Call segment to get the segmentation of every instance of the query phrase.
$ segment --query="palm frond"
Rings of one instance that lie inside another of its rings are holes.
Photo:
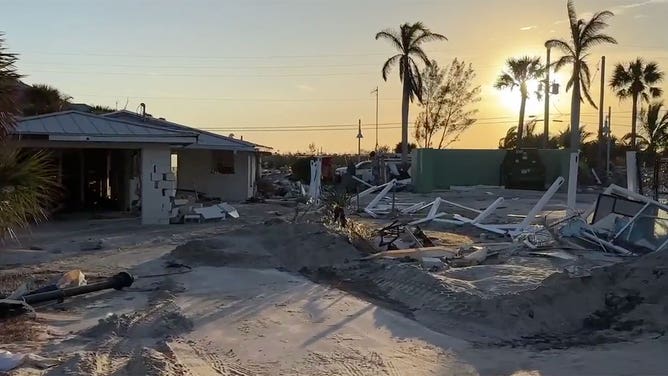
[[[376,34],[375,38],[376,40],[383,39],[390,41],[393,46],[398,50],[401,51],[403,50],[403,46],[400,40],[400,36],[396,35],[394,31],[388,29],[380,32]]]
[[[494,87],[501,90],[507,88],[512,90],[513,89],[517,86],[519,85],[513,78],[510,74],[504,72],[498,77]]]
[[[409,55],[411,55],[419,57],[423,62],[428,67],[431,63],[430,59],[427,56],[423,49],[418,46],[411,46],[408,51]]]
[[[608,11],[602,11],[594,14],[590,20],[586,23],[581,32],[581,38],[584,40],[596,36],[598,32],[609,26],[606,22],[607,19],[613,17],[615,13]]]
[[[554,68],[556,72],[557,71],[561,70],[564,66],[569,65],[574,63],[575,59],[572,55],[565,55],[561,57],[558,60],[552,64]]]
[[[382,76],[385,81],[387,81],[387,77],[389,76],[389,73],[393,66],[397,64],[397,62],[401,59],[403,55],[402,54],[398,54],[391,57],[391,58],[386,61],[382,68]]]
[[[591,96],[590,90],[590,86],[588,85],[581,85],[581,92],[587,100],[587,101],[590,105],[596,109],[598,109],[598,108],[595,102]],[[583,98],[582,101],[584,102]]]
[[[664,72],[660,71],[657,62],[650,62],[645,65],[643,72],[643,79],[649,84],[657,84],[663,81],[664,76]]]
[[[428,29],[423,28],[422,31],[423,33],[412,41],[412,46],[418,46],[423,43],[427,42],[436,41],[447,41],[448,39],[447,37],[441,34],[432,32]]]
[[[568,42],[563,40],[555,39],[550,39],[545,43],[546,47],[555,48],[560,50],[564,53],[568,55],[575,56],[576,54],[574,50]]]
[[[15,116],[19,114],[19,107],[16,101],[16,96],[18,81],[21,76],[17,73],[14,65],[18,59],[15,54],[7,52],[4,46],[4,38],[2,33],[0,33],[0,140],[5,139],[10,132],[15,128]]]
[[[409,58],[409,68],[411,79],[410,98],[412,102],[416,96],[418,100],[421,103],[423,99],[422,94],[423,90],[423,86],[421,73],[417,65],[413,59]]]
[[[591,76],[590,69],[587,63],[585,62],[581,62],[580,66],[581,72],[581,80],[584,86],[590,87],[591,85]]]
[[[582,51],[586,51],[595,46],[605,44],[617,44],[616,39],[610,36],[603,34],[599,34],[584,39],[582,40],[581,49]]]
[[[25,228],[32,222],[38,222],[46,218],[49,206],[54,202],[58,192],[57,171],[51,162],[50,154],[42,151],[34,152],[22,151],[13,145],[3,144],[0,148],[0,239],[8,237],[15,237],[18,229]]]

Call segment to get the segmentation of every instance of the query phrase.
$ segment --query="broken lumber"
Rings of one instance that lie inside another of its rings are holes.
[[[360,259],[363,260],[370,260],[383,257],[398,258],[408,257],[419,260],[423,257],[440,257],[448,259],[455,258],[459,253],[458,249],[440,246],[436,246],[434,247],[412,248],[379,252]]]
[[[465,267],[478,265],[485,261],[488,256],[488,248],[481,248],[461,258],[449,261],[450,265],[454,267]]]

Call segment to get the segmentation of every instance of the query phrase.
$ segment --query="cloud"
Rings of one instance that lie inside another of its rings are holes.
[[[526,26],[519,29],[521,31],[530,31],[528,30],[536,29],[537,27],[536,25],[532,25],[530,26]]]
[[[668,0],[646,0],[622,5],[612,8],[612,11],[616,14],[623,14],[627,9],[631,9],[638,8],[651,5],[664,4],[668,4]]]
[[[656,5],[660,5],[664,4],[668,5],[668,0],[645,0],[641,1],[637,1],[637,2],[620,5],[609,9],[611,11],[616,15],[624,14],[626,10],[639,8],[647,6]],[[582,13],[578,13],[578,18],[587,20],[593,16],[593,12],[586,12]],[[561,25],[559,24],[569,23],[568,19],[561,19],[554,22],[555,25]],[[635,18],[645,18],[641,16]]]
[[[308,92],[312,92],[316,90],[312,86],[305,84],[300,84],[295,87],[298,88],[300,90]]]

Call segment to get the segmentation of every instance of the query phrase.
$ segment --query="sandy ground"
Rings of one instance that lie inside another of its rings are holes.
[[[127,291],[108,291],[72,298],[63,303],[39,308],[36,320],[27,322],[32,331],[25,341],[0,341],[0,347],[15,352],[32,352],[63,360],[59,366],[43,371],[27,367],[14,371],[12,375],[420,375],[661,375],[668,367],[664,337],[637,337],[632,341],[574,346],[564,349],[500,344],[498,325],[490,326],[486,315],[476,315],[478,295],[501,295],[532,289],[561,266],[544,259],[522,259],[502,266],[486,265],[435,275],[410,270],[411,265],[378,263],[371,269],[356,262],[360,254],[342,238],[317,224],[288,224],[295,211],[277,205],[239,205],[242,220],[211,224],[146,228],[131,220],[105,220],[82,223],[53,223],[34,230],[33,236],[24,237],[22,248],[12,244],[0,253],[0,274],[6,287],[15,281],[7,276],[64,271],[78,267],[91,276],[112,274],[129,268],[137,276],[176,272],[163,266],[166,260],[176,260],[193,266],[192,272],[165,277],[140,279]],[[333,264],[351,278],[360,275],[374,280],[378,296],[341,278],[331,281],[304,277]],[[78,244],[101,238],[104,245],[102,250],[79,251]],[[431,289],[436,278],[446,289]],[[517,284],[513,276],[524,276],[525,283]],[[529,206],[534,198],[515,200]],[[513,315],[503,317],[512,327]],[[42,250],[25,250],[29,245]]]

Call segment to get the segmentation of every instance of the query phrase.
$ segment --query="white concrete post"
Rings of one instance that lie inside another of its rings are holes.
[[[568,185],[567,202],[567,207],[570,212],[574,213],[576,209],[577,183],[578,184],[579,157],[579,153],[571,153],[570,158]]]
[[[141,153],[141,212],[142,224],[169,224],[169,220],[171,212],[170,192],[174,189],[174,182],[166,180],[164,175],[171,172],[171,153],[169,145],[153,145],[142,148]]]
[[[637,156],[635,151],[627,151],[626,154],[627,179],[627,186],[628,190],[635,193],[639,193],[638,175],[637,164]]]

